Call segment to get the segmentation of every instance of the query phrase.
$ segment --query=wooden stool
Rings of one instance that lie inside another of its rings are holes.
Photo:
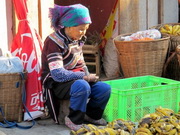
[[[59,122],[59,124],[65,124],[64,117],[65,119],[65,115],[66,117],[69,113],[69,110],[70,100],[60,100],[59,114],[58,118]],[[88,100],[87,103],[89,100],[88,98]]]
[[[65,124],[64,117],[65,119],[65,115],[66,117],[69,113],[69,102],[71,101],[67,100],[60,100],[60,106],[58,120],[59,120],[59,124]]]
[[[94,66],[95,66],[96,70],[95,68],[96,72],[96,75],[100,76],[100,60],[99,49],[98,45],[84,45],[83,48],[83,52],[85,61],[87,66],[89,65]]]

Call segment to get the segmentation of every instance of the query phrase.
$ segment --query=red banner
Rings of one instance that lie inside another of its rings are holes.
[[[28,12],[26,4],[26,0],[13,0],[16,13],[19,20],[18,31],[15,37],[14,38],[11,48],[11,52],[13,56],[18,56],[23,62],[24,69],[28,72],[27,74],[27,78],[25,86],[26,86],[26,106],[28,109],[32,117],[35,118],[39,117],[43,115],[44,106],[42,92],[42,88],[40,79],[41,71],[41,60],[42,42],[39,35],[37,33],[35,29],[31,28],[30,23],[27,19],[27,14]],[[24,120],[31,120],[31,119],[27,112],[25,112],[24,115]]]

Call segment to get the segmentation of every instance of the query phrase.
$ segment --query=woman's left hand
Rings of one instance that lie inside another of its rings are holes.
[[[96,76],[96,74],[89,74],[88,76],[84,76],[83,79],[89,82],[97,82],[99,80],[99,76]]]

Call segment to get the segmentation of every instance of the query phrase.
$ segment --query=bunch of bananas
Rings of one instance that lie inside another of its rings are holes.
[[[70,135],[180,135],[180,112],[178,113],[174,113],[174,111],[170,109],[166,108],[159,107],[157,108],[156,108],[154,113],[151,113],[144,116],[138,123],[134,123],[134,122],[122,119],[117,119],[111,122],[110,122],[105,126],[98,126],[91,124],[84,124],[83,127],[76,131],[71,130]]]
[[[180,123],[179,114],[175,114],[173,110],[166,108],[158,107],[157,109],[156,107],[156,112],[151,114],[146,115],[145,117],[141,119],[141,122],[140,120],[137,130],[136,128],[136,133],[135,135],[169,135],[180,135]]]
[[[70,135],[118,135],[120,132],[116,130],[115,130],[112,128],[105,127],[101,126],[96,126],[92,124],[86,124],[88,125],[83,125],[83,127],[78,130],[75,132],[76,131],[71,131]]]
[[[82,128],[81,128],[75,132],[76,131],[71,131],[70,135],[130,135],[130,133],[134,134],[135,132],[135,123],[121,119],[116,119],[118,120],[115,120],[111,122],[110,122],[105,126],[96,126],[92,124],[84,124]]]
[[[124,134],[120,134],[120,135],[124,135],[129,133],[134,134],[135,132],[135,128],[137,125],[137,124],[131,121],[126,120],[122,119],[117,119],[113,121],[108,123],[106,127],[111,128],[115,129],[113,130],[117,130],[123,132],[124,132]]]
[[[172,35],[177,35],[175,36],[180,35],[180,25],[176,24],[178,25],[172,25],[174,26],[167,24],[164,25],[164,26],[160,28],[160,32],[163,33],[169,34]]]

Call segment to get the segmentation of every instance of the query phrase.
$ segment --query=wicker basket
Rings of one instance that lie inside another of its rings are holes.
[[[13,121],[20,122],[22,121],[22,86],[24,81],[23,80],[20,73],[9,73],[7,74],[0,74],[0,93],[1,91],[0,98],[0,106],[1,106],[4,113],[5,118],[9,121]],[[3,121],[3,118],[1,114],[0,117],[0,121]]]
[[[178,62],[178,57],[175,55],[173,55],[175,51],[177,46],[180,45],[180,36],[171,35],[169,34],[170,37],[169,48],[168,52],[165,66],[166,68],[164,70],[163,77],[164,77],[176,80],[180,80],[180,66]],[[159,24],[159,25],[151,27],[150,29],[154,28],[160,30],[160,28],[164,26],[166,24]],[[172,26],[176,25],[180,25],[180,23],[167,23],[168,25],[172,25]]]
[[[148,75],[161,76],[163,68],[167,53],[169,40],[170,37],[169,36],[164,34],[162,38],[160,39],[148,41],[121,41],[121,36],[127,36],[131,34],[124,34],[116,37],[114,40],[115,45],[117,49],[117,51],[119,55],[119,62],[120,64],[125,78],[130,77],[141,76]]]

